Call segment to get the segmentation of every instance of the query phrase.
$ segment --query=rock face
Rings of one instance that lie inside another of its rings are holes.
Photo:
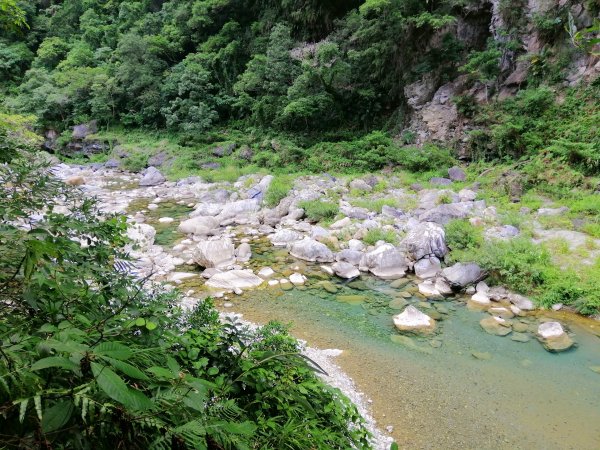
[[[235,291],[252,288],[259,286],[263,283],[263,279],[257,276],[250,270],[230,270],[232,271],[223,272],[215,274],[206,282],[206,286],[219,289],[223,289]]]
[[[425,257],[436,257],[441,259],[449,252],[445,242],[445,233],[442,227],[434,223],[422,223],[411,229],[401,243],[401,247],[405,250],[408,257],[413,261],[418,261]]]
[[[369,271],[376,276],[383,279],[396,279],[404,276],[408,268],[405,256],[391,244],[382,244],[374,250],[364,255],[360,261],[359,268],[362,271]]]
[[[234,246],[230,239],[220,239],[218,240],[207,241],[209,240],[199,242],[193,253],[193,260],[199,265],[206,268],[223,268],[235,264],[234,250]]]
[[[342,262],[337,262],[332,265],[332,268],[335,274],[341,278],[350,279],[358,277],[360,275],[360,271],[356,267],[349,263],[341,261]]]
[[[450,267],[443,269],[441,273],[445,280],[455,289],[462,289],[483,279],[485,275],[481,268],[475,263],[458,263]]]
[[[564,330],[561,324],[557,322],[546,322],[539,325],[537,332],[538,339],[547,351],[552,352],[560,352],[565,351],[573,347],[574,343]]]
[[[306,238],[293,244],[289,253],[293,256],[300,259],[313,262],[334,262],[334,256],[330,249],[325,245],[312,239]]]
[[[159,170],[151,166],[145,172],[143,176],[139,181],[139,185],[143,187],[152,186],[156,186],[161,184],[165,182],[166,180]]]
[[[393,317],[393,323],[398,330],[405,332],[429,334],[435,330],[436,326],[436,321],[413,306],[409,305],[403,312]]]
[[[203,217],[201,216],[188,219],[180,223],[178,227],[178,231],[185,234],[204,235],[208,235],[212,234],[215,230],[219,228],[219,223],[215,218],[211,217]]]

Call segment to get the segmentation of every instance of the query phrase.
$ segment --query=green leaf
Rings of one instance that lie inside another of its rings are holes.
[[[143,380],[149,380],[149,377],[136,367],[130,364],[111,358],[103,358],[106,360],[115,368],[120,371],[124,374],[132,378]]]
[[[108,367],[92,362],[91,365],[92,371],[100,388],[111,398],[122,404],[128,408],[135,410],[143,410],[150,409],[153,405],[151,401],[140,392],[129,388],[121,377],[120,377]]]
[[[31,367],[32,371],[40,370],[48,368],[57,367],[63,368],[69,370],[78,371],[79,365],[68,359],[63,357],[48,357],[39,360],[34,363]]]
[[[148,321],[146,324],[146,328],[150,331],[151,331],[157,328],[157,324],[153,322]]]
[[[140,327],[145,325],[146,324],[146,320],[143,318],[138,318],[137,320],[136,318],[135,324],[136,326],[140,326]]]
[[[390,447],[390,450],[399,450],[399,447],[397,443],[395,442],[393,442]]]
[[[171,379],[175,379],[177,377],[171,371],[161,367],[155,366],[148,369],[146,370],[149,372],[161,378]]]
[[[39,420],[41,421],[43,417],[42,411],[41,400],[41,396],[37,395],[35,396],[34,397],[34,402],[37,415]]]
[[[219,373],[219,369],[216,367],[212,367],[208,369],[207,374],[211,376],[217,375]]]
[[[90,348],[86,345],[74,342],[63,342],[51,339],[42,342],[46,347],[62,352],[72,353],[79,352],[86,352]]]
[[[100,356],[104,356],[120,360],[127,360],[133,356],[133,352],[126,346],[122,344],[115,342],[104,342],[93,348],[94,353]]]
[[[67,401],[63,401],[45,410],[42,422],[42,431],[45,433],[49,433],[58,430],[68,423],[73,411],[74,407],[73,403],[69,400]]]
[[[167,358],[167,367],[172,371],[174,376],[178,378],[180,371],[181,373],[181,369],[179,365],[175,359],[169,356]]]

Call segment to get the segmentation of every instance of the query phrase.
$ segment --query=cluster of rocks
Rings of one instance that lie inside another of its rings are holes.
[[[509,238],[517,233],[509,233],[494,224],[495,210],[477,199],[476,190],[464,189],[457,193],[448,189],[425,189],[409,192],[399,189],[389,189],[387,194],[403,200],[410,199],[415,206],[410,210],[383,206],[381,213],[352,205],[349,191],[369,192],[378,181],[376,177],[352,180],[349,185],[332,177],[306,177],[274,208],[264,208],[263,199],[273,177],[245,176],[233,184],[204,183],[201,179],[191,178],[174,182],[168,182],[156,167],[150,167],[140,175],[120,174],[110,170],[98,171],[60,166],[60,173],[67,183],[81,186],[99,197],[107,212],[125,212],[133,200],[148,199],[147,209],[131,214],[129,235],[135,243],[130,248],[140,274],[177,283],[198,276],[193,272],[177,272],[177,267],[186,264],[201,267],[204,286],[213,295],[220,296],[265,286],[276,286],[285,289],[303,285],[307,280],[301,268],[281,277],[271,268],[252,265],[252,243],[266,238],[271,245],[300,260],[317,264],[329,276],[351,281],[365,272],[385,280],[398,280],[413,272],[419,280],[418,293],[429,300],[438,300],[461,292],[469,296],[468,308],[489,312],[490,316],[480,322],[486,332],[498,335],[513,334],[513,340],[528,341],[517,331],[521,326],[512,322],[534,308],[532,301],[500,287],[488,287],[483,281],[487,274],[475,263],[458,263],[444,268],[444,260],[449,251],[445,239],[444,224],[453,219],[460,218],[492,224],[487,233],[489,238]],[[156,211],[166,200],[193,208],[187,217],[159,217],[158,224],[174,224],[183,238],[170,249],[154,244],[155,228],[146,223],[148,211]],[[340,218],[327,228],[305,221],[301,201],[308,200],[316,201],[332,192],[339,194]],[[392,319],[400,332],[429,334],[436,330],[436,320],[410,305]],[[380,241],[368,246],[364,239],[373,228],[391,232],[398,236],[398,244]],[[453,167],[449,172],[454,179],[462,180],[461,170]],[[139,186],[120,189],[125,184]],[[554,341],[540,338],[543,343]]]

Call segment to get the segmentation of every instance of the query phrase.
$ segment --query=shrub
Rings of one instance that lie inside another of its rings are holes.
[[[395,161],[398,164],[403,168],[412,172],[425,172],[442,170],[454,165],[456,161],[451,155],[448,149],[442,148],[432,144],[425,144],[422,148],[406,147],[399,149]]]
[[[477,249],[481,247],[483,243],[483,232],[482,228],[473,226],[468,220],[455,219],[447,223],[445,227],[446,243],[451,250],[458,250]]]
[[[282,199],[287,196],[293,185],[293,178],[286,176],[276,176],[272,181],[266,193],[265,198],[266,205],[269,207],[273,207],[277,206]]]
[[[123,160],[123,167],[127,170],[133,172],[140,172],[147,167],[149,157],[147,153],[137,152],[130,155]]]
[[[352,203],[355,206],[368,209],[376,212],[381,213],[383,206],[398,207],[399,203],[397,199],[393,198],[382,198],[380,199],[372,199],[374,200],[361,199],[353,200]]]
[[[298,204],[303,209],[308,220],[315,223],[324,220],[331,220],[337,215],[339,211],[339,207],[337,203],[330,202],[326,201],[314,200],[316,201],[303,201]]]
[[[381,228],[376,228],[368,230],[363,240],[366,244],[370,245],[374,245],[379,241],[384,241],[396,245],[398,241],[397,235],[394,231],[390,230],[385,230]]]

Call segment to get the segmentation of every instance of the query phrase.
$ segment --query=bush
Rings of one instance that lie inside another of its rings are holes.
[[[368,231],[363,239],[364,242],[369,245],[373,245],[380,241],[384,241],[396,245],[398,241],[397,235],[394,231],[390,230],[384,230],[380,228],[369,229]]]
[[[403,168],[412,172],[426,172],[443,170],[456,164],[456,160],[453,158],[448,149],[442,148],[432,144],[425,144],[422,148],[406,147],[399,149],[394,161]]]
[[[398,207],[399,203],[397,199],[393,198],[381,198],[377,199],[369,200],[361,199],[353,200],[352,203],[355,206],[368,209],[368,210],[377,212],[381,214],[383,206]]]
[[[316,200],[314,201],[303,201],[299,203],[299,207],[303,209],[308,220],[314,223],[324,220],[331,220],[339,213],[339,207],[337,203],[325,201]]]
[[[570,208],[572,212],[589,214],[598,217],[600,216],[600,194],[592,194],[584,197],[578,200],[571,204]]]
[[[140,172],[147,167],[149,158],[148,154],[139,152],[138,153],[134,153],[129,156],[123,160],[123,167],[127,170],[133,172]]]
[[[282,199],[287,196],[289,192],[293,186],[293,178],[286,176],[276,176],[272,181],[266,193],[265,198],[265,202],[268,207],[273,207],[277,206]]]
[[[482,228],[473,226],[468,220],[452,220],[446,224],[445,228],[446,242],[450,250],[471,250],[480,248],[483,243],[483,232]]]

